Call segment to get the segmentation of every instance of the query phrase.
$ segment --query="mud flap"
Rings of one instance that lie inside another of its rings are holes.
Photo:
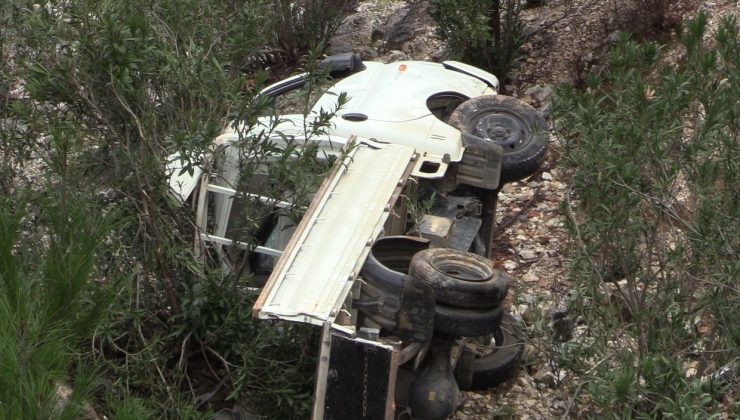
[[[397,329],[393,332],[404,341],[423,343],[431,340],[434,324],[435,302],[435,298],[433,290],[419,279],[412,276],[405,276],[402,287],[401,296],[401,304],[397,316]]]
[[[503,159],[503,150],[501,146],[491,141],[489,141],[468,133],[462,133],[462,138],[465,149],[462,159],[458,166],[458,171],[456,177],[456,183],[468,185],[488,190],[493,190],[498,188],[500,183],[501,170]]]

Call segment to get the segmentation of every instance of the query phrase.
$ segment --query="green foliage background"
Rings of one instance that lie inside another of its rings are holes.
[[[565,159],[572,171],[573,199],[567,198],[564,207],[573,244],[570,263],[573,291],[570,304],[590,327],[588,338],[555,346],[555,359],[564,367],[574,372],[578,389],[583,389],[584,399],[602,415],[617,418],[707,418],[718,414],[723,395],[732,395],[740,346],[738,279],[740,275],[740,143],[739,139],[740,49],[736,19],[725,18],[713,38],[706,38],[707,15],[703,13],[687,23],[680,37],[686,54],[678,66],[661,64],[661,49],[656,43],[635,43],[625,33],[609,55],[609,62],[603,74],[590,76],[585,92],[567,86],[560,89],[555,116],[557,131],[564,137]],[[699,367],[693,376],[685,376],[688,362]]]
[[[523,22],[520,20],[521,2],[517,0],[432,0],[430,14],[438,26],[437,32],[440,38],[448,42],[451,57],[475,65],[492,72],[503,80],[514,66],[519,50],[525,39]]]
[[[308,69],[337,25],[345,1],[183,0],[125,1],[62,0],[45,3],[18,1],[0,3],[0,414],[7,418],[79,418],[89,406],[113,418],[204,418],[219,408],[243,404],[256,413],[274,418],[304,417],[308,414],[317,345],[315,332],[252,320],[250,309],[255,298],[248,276],[237,276],[200,263],[192,254],[192,213],[169,195],[163,169],[168,155],[177,153],[194,165],[228,121],[240,120],[250,127],[268,104],[254,100],[254,93],[270,75],[247,73],[255,54],[276,50],[288,67]],[[740,331],[737,324],[740,223],[738,143],[739,53],[737,22],[728,18],[714,37],[705,39],[706,16],[701,15],[681,33],[687,58],[676,67],[661,66],[661,48],[655,43],[637,44],[625,36],[611,52],[605,73],[589,78],[586,91],[562,87],[555,108],[555,125],[564,142],[564,160],[571,169],[573,198],[562,204],[572,239],[571,278],[574,285],[570,305],[591,327],[587,340],[551,343],[552,365],[571,374],[570,396],[595,416],[704,418],[714,415],[733,382],[711,376],[740,359]],[[522,40],[517,1],[431,2],[442,35],[463,60],[506,74]],[[282,153],[274,172],[274,193],[303,207],[314,182],[327,167],[311,149],[277,148],[263,137],[242,139],[245,177],[254,156]],[[250,241],[255,220],[265,215],[245,213],[245,240]],[[687,379],[684,362],[700,361],[701,373]],[[329,114],[315,115],[312,133],[325,129]],[[60,404],[59,390],[66,383],[72,390],[65,404]],[[678,188],[688,192],[689,201],[675,200]],[[310,83],[304,104],[320,85]]]
[[[7,418],[79,418],[88,406],[115,418],[208,418],[208,411],[239,404],[256,413],[279,418],[302,417],[309,411],[317,334],[300,328],[253,321],[250,310],[256,294],[248,288],[249,279],[206,268],[192,255],[192,213],[169,195],[164,169],[167,155],[178,152],[190,164],[200,163],[197,158],[229,121],[241,120],[249,127],[267,104],[252,99],[269,75],[248,73],[247,64],[267,48],[282,53],[284,66],[296,68],[310,64],[315,58],[301,61],[309,52],[317,56],[338,24],[344,1],[315,0],[302,2],[161,0],[153,1],[80,0],[39,3],[20,1],[0,4],[0,104],[2,111],[0,138],[0,185],[4,197],[0,206],[0,293],[0,412]],[[298,174],[326,170],[326,163],[316,164],[315,151],[266,145],[263,139],[244,138],[242,154],[283,154],[284,173]],[[281,192],[304,187],[296,178],[283,183]],[[73,391],[63,404],[57,392],[66,383]],[[315,116],[317,132],[330,113]],[[42,162],[38,168],[27,168],[29,161]]]

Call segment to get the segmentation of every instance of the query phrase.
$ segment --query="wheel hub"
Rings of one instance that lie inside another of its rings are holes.
[[[477,260],[468,256],[450,252],[435,257],[431,259],[431,265],[438,271],[447,275],[461,280],[473,282],[482,282],[488,280],[493,274],[491,268]]]
[[[495,142],[505,148],[512,150],[516,150],[523,146],[528,134],[527,126],[518,116],[505,113],[486,113],[477,118],[474,122],[474,134],[479,137]]]

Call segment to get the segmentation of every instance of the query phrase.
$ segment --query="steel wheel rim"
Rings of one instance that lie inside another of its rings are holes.
[[[474,118],[472,122],[473,130],[473,134],[484,139],[495,142],[507,150],[513,151],[521,149],[525,144],[530,132],[526,123],[520,116],[513,113],[503,112],[506,110],[498,110],[494,112],[486,112]]]

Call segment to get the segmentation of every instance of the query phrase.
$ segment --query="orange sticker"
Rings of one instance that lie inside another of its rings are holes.
[[[406,70],[407,69],[407,65],[403,64],[400,64],[398,69],[402,72]]]

